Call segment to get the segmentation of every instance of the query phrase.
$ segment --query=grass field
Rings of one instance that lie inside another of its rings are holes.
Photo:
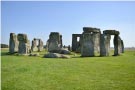
[[[1,63],[2,80],[1,84],[2,88],[2,90],[135,90],[135,51],[127,51],[123,54],[121,56],[113,57],[115,56],[103,57],[90,57],[84,58],[76,56],[76,57],[69,59],[60,59],[42,58],[45,52],[41,52],[41,56],[37,57],[31,56],[27,56],[7,55],[8,50],[2,50],[1,59],[2,65]]]

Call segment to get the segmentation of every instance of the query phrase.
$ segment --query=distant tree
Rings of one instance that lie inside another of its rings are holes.
[[[6,44],[0,44],[1,46],[1,48],[7,48],[10,47]]]

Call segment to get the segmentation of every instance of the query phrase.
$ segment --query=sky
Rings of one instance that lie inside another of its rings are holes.
[[[1,43],[8,44],[9,44],[9,36],[11,32],[16,34],[23,33],[27,34],[29,40],[32,41],[34,37],[35,38],[39,38],[43,40],[45,46],[47,39],[48,41],[50,32],[58,32],[62,34],[63,44],[66,45],[71,45],[72,41],[72,34],[81,34],[83,31],[83,27],[93,27],[100,28],[101,32],[104,30],[114,29],[120,31],[120,36],[121,38],[124,42],[125,47],[135,47],[135,2],[131,2],[127,1],[123,2],[119,1],[49,1],[2,1],[1,6]],[[113,37],[112,35],[111,42],[111,48],[113,45]]]

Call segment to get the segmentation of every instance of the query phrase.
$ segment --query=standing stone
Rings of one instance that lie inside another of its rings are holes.
[[[60,51],[62,44],[61,46],[62,42],[61,43],[62,39],[62,35],[61,37],[60,34],[57,32],[51,32],[49,36],[49,40],[47,42],[48,51],[50,52],[57,53]]]
[[[18,52],[18,47],[19,41],[18,43],[17,37],[14,33],[10,33],[9,48],[9,52],[12,53]]]
[[[121,47],[121,40],[119,36],[120,35],[115,35],[114,38],[114,56],[120,55],[121,50],[120,45]]]
[[[58,41],[54,40],[50,40],[48,46],[48,51],[51,52],[55,53],[59,52],[60,48],[61,50],[59,43],[58,45]]]
[[[72,34],[72,51],[77,52],[81,52],[81,46],[82,38],[82,34]],[[77,41],[77,37],[81,38],[79,39],[81,40]]]
[[[39,52],[43,50],[43,41],[40,39],[36,39],[35,37],[33,41],[32,39],[32,48],[31,46],[32,51],[39,51]],[[37,44],[38,41],[38,46]]]
[[[28,40],[27,45],[27,53],[30,53],[31,52],[30,41],[31,40]]]
[[[80,39],[77,43],[77,46],[75,51],[76,53],[80,53],[81,51],[81,44]]]
[[[58,44],[61,44],[62,42],[61,43],[62,39],[61,41],[62,36],[59,36],[61,35],[57,32],[51,32],[49,36],[50,41],[51,40],[54,40],[58,42]]]
[[[119,31],[113,30],[104,30],[103,33],[107,35],[107,34],[112,35],[114,35],[114,41],[113,39],[114,45],[114,56],[116,56],[120,54],[121,52],[121,38],[119,36],[120,32],[119,34]]]
[[[60,45],[61,49],[63,46],[62,39],[62,35],[60,35]]]
[[[121,39],[119,35],[118,38],[118,53],[121,54],[122,52],[121,53],[122,48],[121,43]]]
[[[94,49],[95,53],[99,53],[100,51],[100,32],[96,33],[98,32],[93,32],[94,45]]]
[[[88,47],[89,49],[84,49],[87,50],[87,51],[84,52],[89,52],[89,50],[91,50],[90,52],[91,52],[91,55],[86,55],[86,56],[95,56],[95,54],[96,52],[100,52],[100,35],[101,33],[100,33],[100,29],[99,28],[92,28],[92,27],[83,27],[83,41],[82,41],[83,43],[82,44],[84,44],[84,41],[86,43],[86,42],[89,43],[86,47]],[[85,38],[89,38],[85,41]],[[85,33],[87,37],[85,37]],[[81,50],[83,50],[83,47],[82,48]],[[85,56],[85,55],[82,55],[82,56]],[[90,46],[89,44],[91,44]],[[83,53],[80,53],[83,54]],[[89,40],[87,41],[87,40]],[[88,34],[88,35],[87,35]],[[83,46],[83,45],[82,45]]]
[[[124,53],[124,44],[122,39],[121,42],[121,52]]]
[[[111,36],[108,34],[101,34],[100,39],[100,56],[109,56],[110,46],[110,42]]]
[[[73,35],[72,33],[72,51],[76,51],[77,43],[77,38],[74,33]]]
[[[39,40],[38,51],[43,51],[43,42],[40,38]]]
[[[18,53],[21,54],[25,54],[29,53],[30,44],[29,46],[30,43],[29,42],[26,34],[18,34],[17,38],[18,38],[19,43],[19,47],[18,50],[19,48]]]
[[[92,35],[89,33],[84,33],[83,36],[82,46],[81,51],[81,56],[83,57],[94,56],[94,44]]]
[[[37,45],[37,41],[34,37],[34,40],[32,40],[32,45],[31,50],[33,51],[37,51],[38,50]]]

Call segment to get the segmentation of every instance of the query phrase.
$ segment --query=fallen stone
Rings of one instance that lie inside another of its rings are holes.
[[[39,53],[30,53],[29,56],[39,56]]]
[[[47,58],[70,58],[70,56],[61,54],[55,53],[47,53],[49,54],[45,54],[44,57]]]
[[[61,49],[59,53],[62,54],[71,54],[71,52],[65,49]]]

